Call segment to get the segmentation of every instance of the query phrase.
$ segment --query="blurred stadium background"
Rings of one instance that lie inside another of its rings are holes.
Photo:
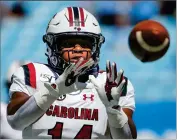
[[[130,1],[108,1],[110,2],[102,1],[59,1],[61,2],[53,1],[0,1],[1,17],[0,25],[1,23],[1,103],[8,103],[9,99],[6,83],[8,78],[7,75],[9,69],[12,63],[16,61],[33,61],[47,63],[45,53],[46,49],[45,45],[42,41],[42,36],[45,32],[48,22],[55,13],[65,7],[70,6],[81,6],[83,7],[95,15],[98,19],[101,25],[103,34],[106,38],[106,43],[102,46],[101,55],[100,68],[105,70],[105,64],[107,59],[117,62],[118,68],[123,68],[127,77],[131,80],[135,88],[136,100],[136,110],[134,117],[138,132],[138,139],[149,139],[147,138],[156,139],[176,139],[176,1],[163,1],[159,2],[155,1],[136,1],[134,0]],[[170,47],[165,56],[157,61],[149,63],[143,63],[136,59],[130,51],[128,47],[128,36],[133,26],[138,22],[147,19],[153,19],[158,21],[164,25],[168,30],[170,35],[171,41]]]

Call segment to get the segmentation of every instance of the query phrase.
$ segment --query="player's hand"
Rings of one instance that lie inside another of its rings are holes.
[[[78,76],[82,74],[88,70],[94,63],[93,59],[91,57],[89,60],[85,60],[82,58],[81,58],[75,63],[71,63],[64,71],[59,77],[56,81],[56,82],[52,84],[46,83],[44,84],[46,88],[48,88],[54,95],[59,97],[59,96],[63,95],[79,90],[86,88],[87,84],[85,83],[78,82]]]
[[[123,79],[123,72],[122,68],[119,72],[117,72],[116,63],[112,63],[112,65],[111,65],[109,60],[108,59],[106,66],[106,76],[107,74],[106,82],[100,81],[100,80],[96,78],[92,75],[89,76],[90,81],[93,83],[97,91],[100,98],[107,109],[109,111],[111,111],[114,107],[118,106],[119,99],[123,90],[125,86],[125,79]]]

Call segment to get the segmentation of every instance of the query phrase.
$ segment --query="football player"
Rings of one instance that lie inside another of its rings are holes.
[[[99,73],[99,69],[98,64],[101,45],[104,43],[104,37],[101,33],[100,26],[95,17],[83,8],[79,7],[67,7],[53,16],[47,27],[46,34],[42,37],[47,46],[47,50],[48,64],[34,63],[30,63],[19,68],[12,76],[12,84],[10,88],[10,92],[11,100],[8,106],[7,113],[8,122],[14,129],[23,130],[23,138],[32,138],[41,139],[45,138],[50,139],[70,138],[74,139],[109,138],[136,138],[136,128],[133,122],[132,118],[135,107],[134,93],[134,89],[130,81],[123,76],[123,70],[117,72],[115,63],[111,64],[108,60],[106,64],[106,72]]]

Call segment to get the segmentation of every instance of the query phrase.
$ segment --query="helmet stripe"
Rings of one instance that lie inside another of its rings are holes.
[[[80,26],[79,20],[80,22],[79,17],[79,12],[78,7],[73,7],[74,16],[75,26]]]
[[[81,20],[81,26],[84,27],[85,26],[84,17],[84,13],[83,8],[79,7],[80,14]]]
[[[69,23],[70,25],[68,26],[73,26],[73,15],[72,8],[70,7],[66,8],[68,9],[69,19]]]

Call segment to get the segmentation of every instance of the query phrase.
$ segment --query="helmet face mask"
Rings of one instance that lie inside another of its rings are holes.
[[[47,32],[43,37],[43,41],[47,44],[48,48],[47,50],[48,62],[55,70],[64,71],[64,70],[70,62],[65,61],[62,57],[63,49],[66,50],[69,48],[74,47],[73,45],[77,44],[77,40],[78,42],[79,46],[80,44],[82,48],[82,51],[88,51],[89,48],[91,51],[91,56],[95,62],[94,68],[98,63],[99,59],[99,55],[101,46],[105,39],[104,38],[101,33],[101,30],[97,21],[92,14],[91,14],[84,9],[79,7],[68,7],[63,10],[55,15],[51,21],[49,23],[47,28]],[[76,9],[80,9],[78,11],[80,10],[80,14],[78,15],[82,18],[77,18],[78,20],[77,22],[75,21],[72,22],[68,20],[71,18],[71,13],[75,14]],[[80,22],[79,19],[83,19]],[[76,41],[71,42],[73,41],[71,40],[76,40]],[[72,24],[74,26],[71,26],[71,22]]]

